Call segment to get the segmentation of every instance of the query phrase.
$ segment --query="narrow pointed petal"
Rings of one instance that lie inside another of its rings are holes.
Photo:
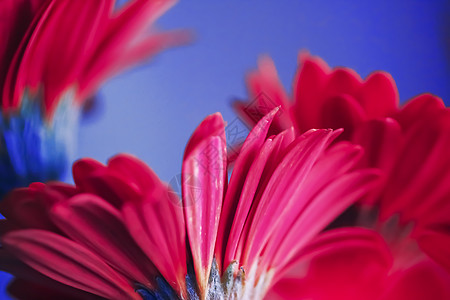
[[[278,266],[283,265],[299,251],[308,241],[311,238],[318,233],[349,206],[372,189],[380,173],[373,170],[360,170],[342,176],[333,182],[316,196],[312,200],[309,205],[305,208],[291,227],[284,240],[279,247],[276,255],[273,261],[273,266]],[[301,239],[295,238],[299,233],[303,233]]]
[[[316,131],[311,131],[299,137],[294,143],[289,153],[280,164],[275,171],[263,194],[253,220],[249,233],[244,258],[242,263],[248,267],[257,259],[269,237],[275,228],[277,223],[283,219],[283,215],[288,211],[296,199],[292,196],[295,190],[299,188],[304,181],[307,175],[325,147],[333,134],[332,130],[318,130]],[[273,199],[278,199],[278,201],[270,201]]]
[[[187,232],[197,279],[201,294],[205,295],[211,268],[222,206],[224,191],[226,185],[227,171],[226,145],[224,140],[219,136],[212,136],[203,141],[189,153],[184,160],[182,170],[183,180],[182,178],[183,202]]]
[[[121,218],[120,212],[103,199],[87,194],[81,194],[72,198],[68,201],[54,206],[51,211],[52,219],[58,226],[62,230],[70,237],[101,257],[106,261],[111,262],[111,266],[134,281],[151,286],[149,279],[154,277],[155,272],[153,266],[144,254],[135,243],[124,225]]]
[[[2,238],[2,245],[14,253],[26,263],[35,269],[51,278],[60,282],[98,295],[104,297],[114,299],[140,299],[134,290],[123,277],[113,270],[94,254],[78,244],[68,239],[50,232],[39,230],[23,230],[9,233]]]
[[[182,295],[187,295],[186,291],[185,278],[187,274],[187,265],[186,260],[187,252],[186,248],[185,231],[182,208],[178,199],[174,199],[168,188],[160,182],[158,186],[155,181],[153,190],[146,195],[143,199],[136,201],[131,201],[124,204],[122,208],[122,213],[124,222],[134,240],[170,285]]]
[[[262,119],[249,134],[244,143],[233,170],[230,181],[224,201],[218,231],[217,242],[215,247],[216,251],[216,257],[220,269],[223,260],[234,216],[245,180],[252,163],[258,154],[266,138],[267,133],[274,118],[278,111],[277,107]]]

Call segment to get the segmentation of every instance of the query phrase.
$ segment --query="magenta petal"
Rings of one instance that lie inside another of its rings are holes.
[[[201,295],[205,295],[208,283],[214,252],[223,200],[224,191],[226,186],[227,174],[227,166],[226,145],[224,140],[219,136],[215,136],[205,139],[194,148],[185,158],[183,162],[182,175],[183,202],[186,225],[194,266]]]
[[[108,161],[108,168],[120,174],[127,179],[130,184],[137,187],[142,193],[156,189],[161,189],[162,184],[157,176],[147,165],[137,158],[133,156],[124,154],[119,155],[115,156]]]
[[[404,129],[410,128],[419,121],[425,116],[429,116],[434,114],[445,108],[445,105],[442,99],[430,94],[422,94],[410,100],[398,113],[393,116],[400,124]]]
[[[430,261],[425,261],[414,266],[404,271],[400,271],[389,279],[387,290],[384,296],[380,297],[381,300],[422,300],[426,299],[441,300],[446,300],[450,299],[450,275],[438,266]]]
[[[178,199],[172,199],[168,188],[163,189],[156,189],[146,195],[142,200],[125,203],[122,208],[122,213],[126,227],[133,238],[161,274],[172,286],[176,290],[182,295],[186,295],[185,277],[187,273],[185,228],[184,224],[182,208],[179,204]]]
[[[333,135],[332,130],[319,130],[308,132],[298,138],[294,143],[290,151],[279,165],[273,174],[263,194],[254,216],[246,243],[246,248],[242,263],[249,269],[253,262],[257,260],[265,244],[276,227],[277,223],[281,222],[286,214],[297,199],[293,195],[296,190],[300,187],[325,147],[328,141]],[[277,198],[277,202],[272,200]]]
[[[155,273],[153,266],[144,254],[134,242],[123,223],[120,212],[110,204],[104,200],[93,195],[85,194],[81,194],[72,198],[67,202],[58,204],[52,208],[52,218],[59,228],[70,237],[101,257],[117,270],[131,279],[137,282],[146,283]]]
[[[38,271],[51,278],[64,284],[111,299],[140,299],[138,295],[126,280],[90,251],[78,244],[68,239],[50,232],[39,230],[31,229],[11,232],[2,237],[2,245],[17,256],[23,261]]]
[[[298,219],[292,224],[284,224],[290,227],[289,232],[286,234],[285,239],[279,247],[272,263],[276,266],[283,265],[289,261],[306,243],[347,208],[361,197],[370,191],[379,175],[375,170],[360,170],[346,174],[336,179],[311,199],[309,203],[298,216]]]
[[[392,263],[392,258],[387,247],[381,236],[370,230],[358,228],[342,228],[323,233],[309,243],[302,253],[302,257],[291,265],[279,282],[275,283],[267,299],[272,295],[279,297],[273,299],[305,299],[326,300],[330,299],[345,300],[377,300],[389,271]]]
[[[300,53],[300,66],[294,81],[293,85],[295,100],[293,107],[293,114],[300,132],[304,132],[313,128],[320,128],[319,124],[320,116],[319,114],[324,100],[317,92],[323,90],[328,79],[328,74],[331,70],[324,61],[318,57],[308,55],[308,54]]]
[[[366,120],[366,115],[363,109],[356,99],[348,95],[341,95],[339,96],[332,97],[326,100],[321,112],[321,128],[327,128],[336,129],[343,128],[344,130],[343,134],[338,138],[341,140],[349,140],[352,136],[355,129],[359,124]]]
[[[375,72],[369,75],[363,84],[357,96],[361,105],[369,118],[380,118],[390,116],[398,110],[399,100],[399,96],[395,82],[390,74],[385,72]]]
[[[279,110],[276,108],[262,119],[253,129],[249,134],[242,147],[234,167],[226,194],[223,205],[218,232],[216,247],[216,258],[220,268],[222,265],[222,261],[224,257],[229,235],[232,227],[234,216],[248,171],[261,148],[265,140],[272,121]]]

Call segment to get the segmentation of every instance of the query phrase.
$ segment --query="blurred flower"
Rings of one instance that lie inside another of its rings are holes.
[[[0,265],[20,278],[13,286],[17,297],[26,299],[32,290],[19,284],[51,286],[50,278],[68,286],[63,292],[73,295],[73,288],[110,299],[262,299],[278,281],[282,280],[290,267],[302,260],[309,247],[321,248],[319,244],[310,245],[311,241],[333,219],[370,189],[378,175],[376,170],[355,168],[362,154],[360,147],[349,143],[328,147],[341,131],[325,130],[313,130],[295,138],[293,128],[267,138],[268,130],[276,113],[277,108],[262,119],[247,137],[229,180],[227,174],[225,124],[219,114],[208,116],[195,131],[186,147],[182,168],[182,197],[181,201],[143,162],[126,155],[115,156],[106,166],[87,158],[74,164],[73,174],[76,187],[59,183],[35,184],[13,191],[0,205],[0,211],[8,218],[2,224]],[[337,231],[327,232],[327,237],[336,235],[336,242],[347,239]]]
[[[353,70],[345,68],[330,69],[320,58],[300,54],[301,65],[294,81],[294,102],[290,101],[278,79],[273,63],[267,58],[262,60],[258,71],[252,73],[247,77],[250,94],[254,100],[249,102],[236,102],[235,107],[240,114],[248,123],[253,124],[258,118],[258,112],[282,105],[282,112],[274,122],[270,130],[274,134],[291,126],[295,126],[297,135],[312,128],[344,128],[344,133],[339,137],[340,141],[350,141],[363,147],[365,153],[358,167],[373,167],[379,169],[383,172],[375,189],[361,198],[355,210],[351,210],[339,219],[339,225],[360,225],[377,230],[382,234],[393,253],[396,263],[409,268],[402,263],[406,260],[417,263],[417,269],[431,258],[450,273],[450,188],[448,184],[450,177],[450,157],[447,152],[450,147],[450,112],[439,98],[429,94],[417,96],[402,107],[398,107],[398,95],[395,84],[390,75],[382,72],[374,72],[363,81]]]
[[[293,82],[293,101],[286,93],[278,78],[277,72],[273,63],[269,57],[263,57],[260,61],[258,70],[250,73],[247,77],[247,83],[250,97],[250,101],[236,101],[233,106],[243,119],[253,126],[261,117],[261,112],[278,106],[282,107],[282,112],[275,120],[271,128],[272,132],[278,132],[294,126],[298,135],[312,128],[343,128],[344,131],[339,140],[350,139],[355,128],[365,121],[389,116],[398,111],[398,94],[395,83],[389,74],[381,71],[374,72],[364,80],[353,70],[345,67],[331,69],[321,58],[312,56],[305,52],[301,52],[299,56],[300,65]]]
[[[428,258],[424,257],[420,260],[414,260],[399,262],[394,251],[390,249],[379,234],[372,230],[360,228],[339,228],[317,236],[303,251],[297,263],[289,269],[283,279],[276,283],[267,299],[278,300],[308,299],[317,300],[425,300],[429,299],[438,300],[450,299],[450,275],[440,266]]]
[[[168,47],[187,41],[183,32],[147,33],[151,24],[175,2],[171,0],[134,0],[118,10],[114,11],[114,0],[82,1],[58,0],[5,0],[0,2],[0,33],[3,41],[0,47],[0,86],[1,90],[0,141],[0,191],[5,192],[14,187],[26,185],[33,181],[43,181],[60,178],[70,162],[74,145],[80,108],[88,97],[94,94],[104,81],[118,72],[147,58]]]

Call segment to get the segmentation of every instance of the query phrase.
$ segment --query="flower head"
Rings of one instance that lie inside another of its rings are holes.
[[[274,134],[289,126],[295,126],[297,134],[316,127],[344,128],[344,134],[340,136],[340,141],[346,140],[362,146],[364,154],[359,166],[378,168],[381,172],[377,187],[362,197],[355,209],[341,218],[345,225],[359,225],[374,229],[382,234],[395,260],[395,265],[404,269],[416,268],[421,269],[423,265],[438,264],[436,268],[446,269],[450,274],[450,216],[450,190],[448,186],[450,159],[448,152],[450,145],[450,112],[438,97],[428,94],[419,95],[403,106],[398,106],[398,94],[394,82],[389,74],[382,72],[374,72],[363,81],[353,70],[342,68],[330,69],[320,58],[300,54],[301,65],[294,81],[294,100],[290,101],[278,79],[272,62],[268,59],[262,60],[259,70],[250,74],[248,78],[250,94],[255,100],[251,102],[237,102],[235,106],[240,114],[250,123],[258,119],[258,111],[272,106],[281,105],[283,111],[273,123],[271,130]]]
[[[355,168],[362,154],[360,147],[347,143],[328,147],[341,131],[325,130],[312,130],[296,138],[292,128],[274,136],[267,136],[270,125],[277,112],[276,108],[262,119],[247,137],[229,180],[227,174],[227,161],[224,122],[219,114],[208,116],[195,131],[186,147],[182,169],[182,200],[178,198],[145,164],[135,158],[125,155],[116,156],[105,166],[93,160],[85,159],[74,164],[73,171],[75,187],[56,183],[36,184],[14,191],[1,205],[0,210],[6,217],[1,238],[4,261],[0,260],[2,268],[14,273],[22,280],[40,279],[39,285],[47,282],[34,272],[30,276],[30,268],[62,284],[102,297],[116,299],[261,299],[283,278],[291,266],[297,263],[313,238],[332,220],[371,188],[379,173],[375,170]]]
[[[80,107],[87,98],[96,92],[100,85],[107,79],[118,72],[143,60],[168,47],[182,43],[186,40],[183,32],[155,33],[146,33],[150,25],[175,2],[171,0],[132,0],[124,7],[114,11],[114,0],[84,1],[56,0],[6,0],[0,2],[0,34],[3,38],[3,42],[0,46],[0,97],[1,103],[0,136],[0,180],[3,186],[0,188],[3,193],[13,187],[26,185],[36,180],[58,179],[70,162]]]

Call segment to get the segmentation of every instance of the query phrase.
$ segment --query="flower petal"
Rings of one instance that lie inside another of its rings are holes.
[[[80,194],[63,203],[60,203],[52,207],[51,213],[52,219],[63,232],[73,239],[101,257],[117,270],[131,279],[142,284],[153,284],[150,280],[155,273],[153,266],[144,254],[135,243],[124,225],[119,211],[106,201],[93,195],[85,194]]]
[[[303,252],[300,260],[292,264],[280,281],[275,284],[266,299],[306,299],[324,300],[331,299],[354,300],[367,299],[376,299],[383,285],[392,263],[392,259],[389,250],[383,240],[377,233],[370,230],[359,228],[341,228],[321,234],[311,242]]]
[[[364,108],[368,118],[372,118],[375,119],[390,116],[398,110],[399,100],[398,91],[395,82],[390,74],[385,72],[374,72],[367,77],[361,88],[357,97],[361,106]]]
[[[224,193],[227,179],[227,166],[226,145],[221,136],[212,136],[199,143],[185,158],[183,162],[182,173],[182,178],[183,204],[187,231],[191,250],[193,258],[193,262],[201,295],[205,295],[208,283],[213,257],[223,200]]]
[[[33,268],[53,279],[76,288],[108,298],[115,299],[140,299],[138,295],[125,279],[107,265],[101,259],[85,248],[75,242],[56,234],[41,230],[32,229],[11,232],[2,237],[2,245],[22,260]]]
[[[278,110],[278,107],[262,119],[253,129],[249,134],[244,143],[235,164],[223,204],[215,249],[216,249],[216,257],[219,268],[227,266],[222,265],[229,236],[234,218],[234,216],[247,175],[252,163],[262,147],[271,124]]]

